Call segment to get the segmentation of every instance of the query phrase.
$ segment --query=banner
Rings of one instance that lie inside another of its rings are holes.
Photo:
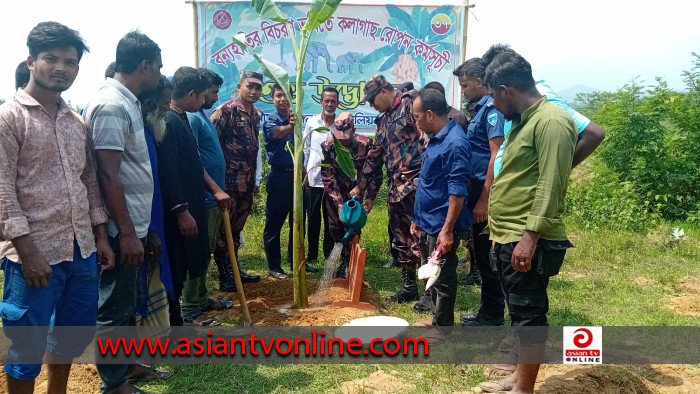
[[[461,62],[464,13],[464,5],[429,6],[349,5],[341,4],[331,19],[314,31],[305,60],[303,77],[305,118],[322,112],[321,93],[326,85],[336,87],[339,92],[338,113],[346,111],[353,113],[358,130],[368,134],[374,134],[377,112],[367,104],[360,105],[365,81],[375,74],[382,74],[395,86],[411,81],[417,89],[432,81],[438,81],[445,86],[447,101],[456,107],[459,100],[459,85],[451,73]],[[232,43],[232,38],[239,33],[245,33],[247,45],[260,52],[264,58],[283,67],[294,83],[296,79],[296,64],[292,42],[283,23],[262,19],[247,2],[218,3],[197,2],[198,33],[198,66],[209,68],[222,76],[225,82],[220,91],[220,104],[230,99],[231,93],[235,90],[242,70],[260,71],[260,66],[252,56]],[[301,3],[279,3],[280,8],[289,16],[296,33],[305,25],[310,5]],[[274,109],[270,92],[274,82],[266,80],[261,99],[256,105],[265,113],[264,120]]]

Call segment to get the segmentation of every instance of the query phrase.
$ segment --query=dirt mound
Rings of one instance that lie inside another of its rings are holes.
[[[672,298],[669,303],[668,307],[678,313],[696,317],[700,317],[700,278],[688,276],[681,280],[680,285],[683,294]]]
[[[700,393],[700,377],[690,375],[682,365],[614,365],[592,366],[560,365],[544,365],[539,374],[536,386],[536,392],[544,394],[577,393],[615,394],[620,393],[640,394],[647,393]]]
[[[98,374],[97,369],[95,365],[81,364],[77,364],[72,366],[67,388],[67,392],[73,394],[91,394],[100,392],[101,381]],[[47,369],[44,365],[40,374],[36,379],[35,394],[47,394]],[[3,371],[0,375],[0,391],[5,390],[6,386],[6,375]]]
[[[407,382],[397,377],[380,370],[378,370],[367,377],[344,382],[343,381],[341,390],[343,394],[350,394],[369,393],[378,394],[411,391],[415,389],[415,385]]]
[[[323,300],[316,299],[315,291],[319,281],[312,279],[307,279],[308,292],[310,293],[309,302],[313,307],[301,310],[296,309],[292,306],[293,300],[293,284],[291,280],[280,281],[264,277],[258,284],[245,284],[245,293],[251,318],[254,325],[276,326],[332,326],[341,325],[352,319],[373,315],[372,312],[358,310],[351,308],[337,308],[332,305],[333,301],[350,298],[349,290],[345,287],[331,286],[325,294]],[[228,310],[208,313],[219,321],[242,321],[242,316],[236,295],[231,293],[218,293],[213,297],[222,296],[235,301],[234,307]],[[368,290],[364,288],[360,300],[376,305],[376,296]]]

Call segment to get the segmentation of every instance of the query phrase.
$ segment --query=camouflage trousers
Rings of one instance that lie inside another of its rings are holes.
[[[230,215],[228,219],[231,225],[232,234],[234,243],[234,247],[236,255],[236,259],[238,259],[238,251],[240,247],[240,234],[243,229],[252,208],[253,202],[253,192],[247,192],[243,193],[229,191],[227,192],[234,202],[233,206],[229,213]],[[228,261],[228,251],[226,241],[225,229],[223,223],[219,228],[218,235],[214,252],[215,261]],[[222,220],[228,220],[225,216]]]
[[[417,268],[420,263],[420,249],[418,237],[413,236],[410,231],[411,221],[410,217],[413,216],[415,196],[415,190],[404,197],[401,201],[388,203],[389,226],[392,230],[391,247],[398,252],[398,261],[404,268],[413,269]]]
[[[349,252],[354,236],[348,238],[344,238],[347,232],[347,228],[344,222],[340,219],[337,207],[330,198],[325,198],[325,205],[324,209],[326,209],[327,217],[328,229],[335,243],[342,242],[344,250]]]

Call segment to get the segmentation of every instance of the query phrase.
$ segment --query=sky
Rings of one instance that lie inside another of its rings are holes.
[[[545,79],[557,92],[579,84],[602,90],[615,90],[636,76],[650,84],[658,76],[665,78],[671,88],[681,90],[685,87],[680,73],[691,67],[691,52],[700,52],[700,23],[696,20],[700,10],[700,3],[680,0],[653,1],[643,0],[586,0],[470,0],[475,7],[471,9],[468,25],[467,58],[480,56],[494,43],[507,43],[531,62],[535,79]],[[79,31],[92,50],[80,62],[80,71],[75,83],[63,96],[73,104],[83,106],[104,78],[104,69],[114,59],[117,41],[129,31],[137,28],[157,42],[162,50],[163,74],[171,76],[179,66],[194,66],[194,30],[192,5],[182,0],[129,0],[109,1],[67,0],[5,0],[0,7],[0,27],[3,33],[0,67],[0,98],[7,100],[14,95],[14,69],[27,56],[26,35],[40,21],[55,20]],[[428,5],[451,3],[446,0],[427,0],[418,3]],[[409,3],[416,4],[416,0],[397,0],[394,4]],[[345,0],[345,3],[358,3],[362,0]],[[379,0],[365,0],[374,3],[383,3]]]

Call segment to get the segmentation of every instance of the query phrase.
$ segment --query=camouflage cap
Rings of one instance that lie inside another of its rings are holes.
[[[240,76],[240,80],[246,80],[252,83],[256,83],[262,86],[263,86],[263,75],[260,73],[252,71],[246,70],[245,70],[241,72]]]
[[[334,122],[335,128],[334,136],[339,139],[345,139],[350,138],[350,134],[347,132],[353,131],[355,128],[353,116],[350,112],[344,112],[337,116]]]
[[[367,81],[364,87],[364,96],[360,102],[360,104],[363,104],[371,99],[379,93],[383,89],[390,85],[384,76],[380,74],[375,75]]]

